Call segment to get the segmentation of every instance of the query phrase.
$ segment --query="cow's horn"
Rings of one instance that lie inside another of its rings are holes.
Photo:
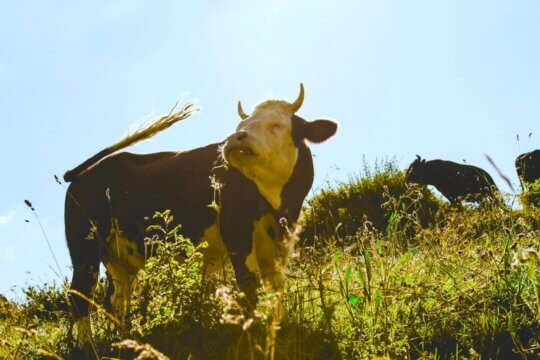
[[[241,101],[238,101],[238,113],[239,115],[243,120],[249,117],[249,115],[245,114],[242,108]]]
[[[299,110],[302,105],[304,98],[304,88],[302,83],[300,83],[300,92],[298,97],[292,105],[293,113],[294,113]]]

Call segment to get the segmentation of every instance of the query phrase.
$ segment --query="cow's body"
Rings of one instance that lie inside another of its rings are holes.
[[[519,155],[515,161],[515,165],[520,181],[528,183],[533,183],[540,178],[540,150],[533,150],[533,151]]]
[[[284,285],[283,271],[292,249],[292,241],[280,223],[293,225],[298,219],[303,201],[313,183],[313,166],[311,153],[305,141],[321,142],[336,132],[336,124],[326,120],[308,122],[296,116],[292,110],[285,113],[271,104],[264,108],[262,103],[251,116],[246,116],[236,132],[223,142],[183,152],[165,152],[143,155],[124,153],[114,154],[88,167],[74,178],[72,173],[65,174],[72,182],[67,192],[65,217],[67,241],[74,269],[72,288],[89,297],[95,286],[101,261],[112,278],[112,305],[115,314],[124,322],[132,283],[137,272],[144,264],[145,231],[155,211],[171,210],[175,222],[182,225],[180,232],[196,244],[206,240],[209,245],[204,254],[206,271],[215,271],[230,262],[234,269],[238,285],[249,297],[254,295],[260,276],[268,292],[280,291]],[[80,297],[72,296],[79,337],[85,343],[91,335],[88,303]],[[270,181],[262,176],[275,158],[278,162],[272,172],[281,175]],[[268,125],[269,119],[281,119],[281,124]],[[217,191],[212,179],[216,180],[221,188]],[[279,106],[292,107],[289,103],[279,102]],[[287,153],[280,163],[280,151]],[[215,201],[219,207],[210,206]],[[266,151],[270,157],[265,160]]]
[[[529,185],[535,183],[540,177],[540,150],[533,150],[533,151],[519,155],[515,161],[515,165],[518,176],[521,184],[524,189]],[[537,193],[533,194],[528,194],[528,203],[532,205],[540,206],[540,197]]]
[[[460,199],[477,202],[483,199],[489,198],[499,202],[499,197],[497,188],[491,176],[484,170],[478,167],[439,159],[427,161],[419,157],[408,167],[406,174],[406,181],[426,185],[432,185],[444,195],[452,204],[456,204]]]

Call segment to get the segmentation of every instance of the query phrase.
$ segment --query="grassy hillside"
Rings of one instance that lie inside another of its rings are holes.
[[[404,179],[404,173],[399,170],[394,160],[384,160],[371,167],[364,161],[363,170],[349,181],[324,189],[308,201],[304,209],[304,229],[301,236],[302,242],[311,245],[318,242],[336,241],[340,242],[350,240],[354,237],[359,229],[368,227],[382,232],[400,230],[407,230],[407,234],[411,236],[420,229],[434,223],[437,210],[442,206],[442,202],[434,197],[432,193],[425,187],[406,185]]]
[[[140,273],[132,304],[129,329],[121,333],[105,311],[96,311],[94,318],[95,348],[100,357],[130,358],[145,351],[146,358],[160,358],[158,351],[172,358],[212,359],[230,358],[234,359],[423,358],[488,358],[511,359],[536,358],[540,352],[540,211],[533,208],[522,210],[489,206],[454,209],[436,199],[426,189],[405,187],[402,173],[391,162],[367,170],[358,178],[323,191],[308,201],[305,211],[305,228],[300,240],[315,247],[299,246],[288,271],[288,291],[268,297],[260,293],[260,303],[255,313],[246,313],[239,304],[243,298],[235,288],[232,271],[209,278],[202,277],[200,249],[176,235],[165,245],[154,244],[158,252]],[[70,317],[64,288],[62,284],[25,289],[26,299],[21,305],[0,300],[0,358],[71,357]],[[272,311],[279,301],[286,307],[287,318],[279,325],[272,321]],[[101,280],[95,300],[101,304],[105,280]],[[121,339],[135,339],[114,347]],[[178,255],[188,254],[182,261]]]

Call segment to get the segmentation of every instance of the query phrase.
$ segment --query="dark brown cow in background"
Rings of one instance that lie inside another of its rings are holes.
[[[515,165],[516,169],[521,185],[525,189],[531,184],[535,183],[540,177],[540,150],[537,149],[530,152],[524,153],[518,156],[515,161]],[[536,193],[531,193],[527,195],[529,205],[540,206],[540,194]]]
[[[111,276],[113,285],[112,306],[117,318],[125,320],[132,283],[138,270],[144,265],[144,236],[148,218],[158,211],[170,209],[176,222],[182,224],[181,233],[196,244],[206,240],[210,244],[204,255],[208,271],[219,269],[226,263],[232,263],[238,285],[252,299],[261,276],[267,292],[280,291],[284,286],[284,272],[293,244],[279,221],[292,225],[298,220],[303,201],[312,185],[314,172],[311,152],[306,142],[320,143],[334,135],[338,124],[329,120],[307,121],[296,115],[303,101],[304,93],[302,84],[299,97],[293,102],[269,100],[258,105],[250,116],[245,114],[239,102],[238,111],[242,119],[235,132],[222,142],[183,152],[172,151],[142,155],[116,151],[155,134],[153,129],[129,136],[120,142],[102,151],[64,175],[64,179],[71,183],[66,197],[65,214],[66,237],[73,266],[72,288],[90,298],[98,278],[101,261]],[[80,297],[71,295],[80,348],[89,343],[91,336],[88,303]],[[215,198],[210,178],[215,178],[222,184],[219,213],[209,206]]]
[[[500,196],[497,188],[491,176],[484,170],[478,167],[439,159],[427,161],[418,156],[409,167],[406,172],[406,182],[424,185],[433,185],[453,204],[457,203],[461,200],[465,200],[478,202],[487,198],[496,201],[500,201]]]

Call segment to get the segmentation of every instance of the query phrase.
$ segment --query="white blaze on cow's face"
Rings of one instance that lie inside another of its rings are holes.
[[[281,192],[293,173],[298,156],[298,149],[294,142],[292,135],[292,118],[294,111],[293,105],[285,101],[269,100],[257,106],[252,114],[239,123],[237,131],[228,138],[223,151],[226,160],[233,166],[237,168],[257,185],[259,191],[264,196],[274,209],[278,209],[281,205]]]

